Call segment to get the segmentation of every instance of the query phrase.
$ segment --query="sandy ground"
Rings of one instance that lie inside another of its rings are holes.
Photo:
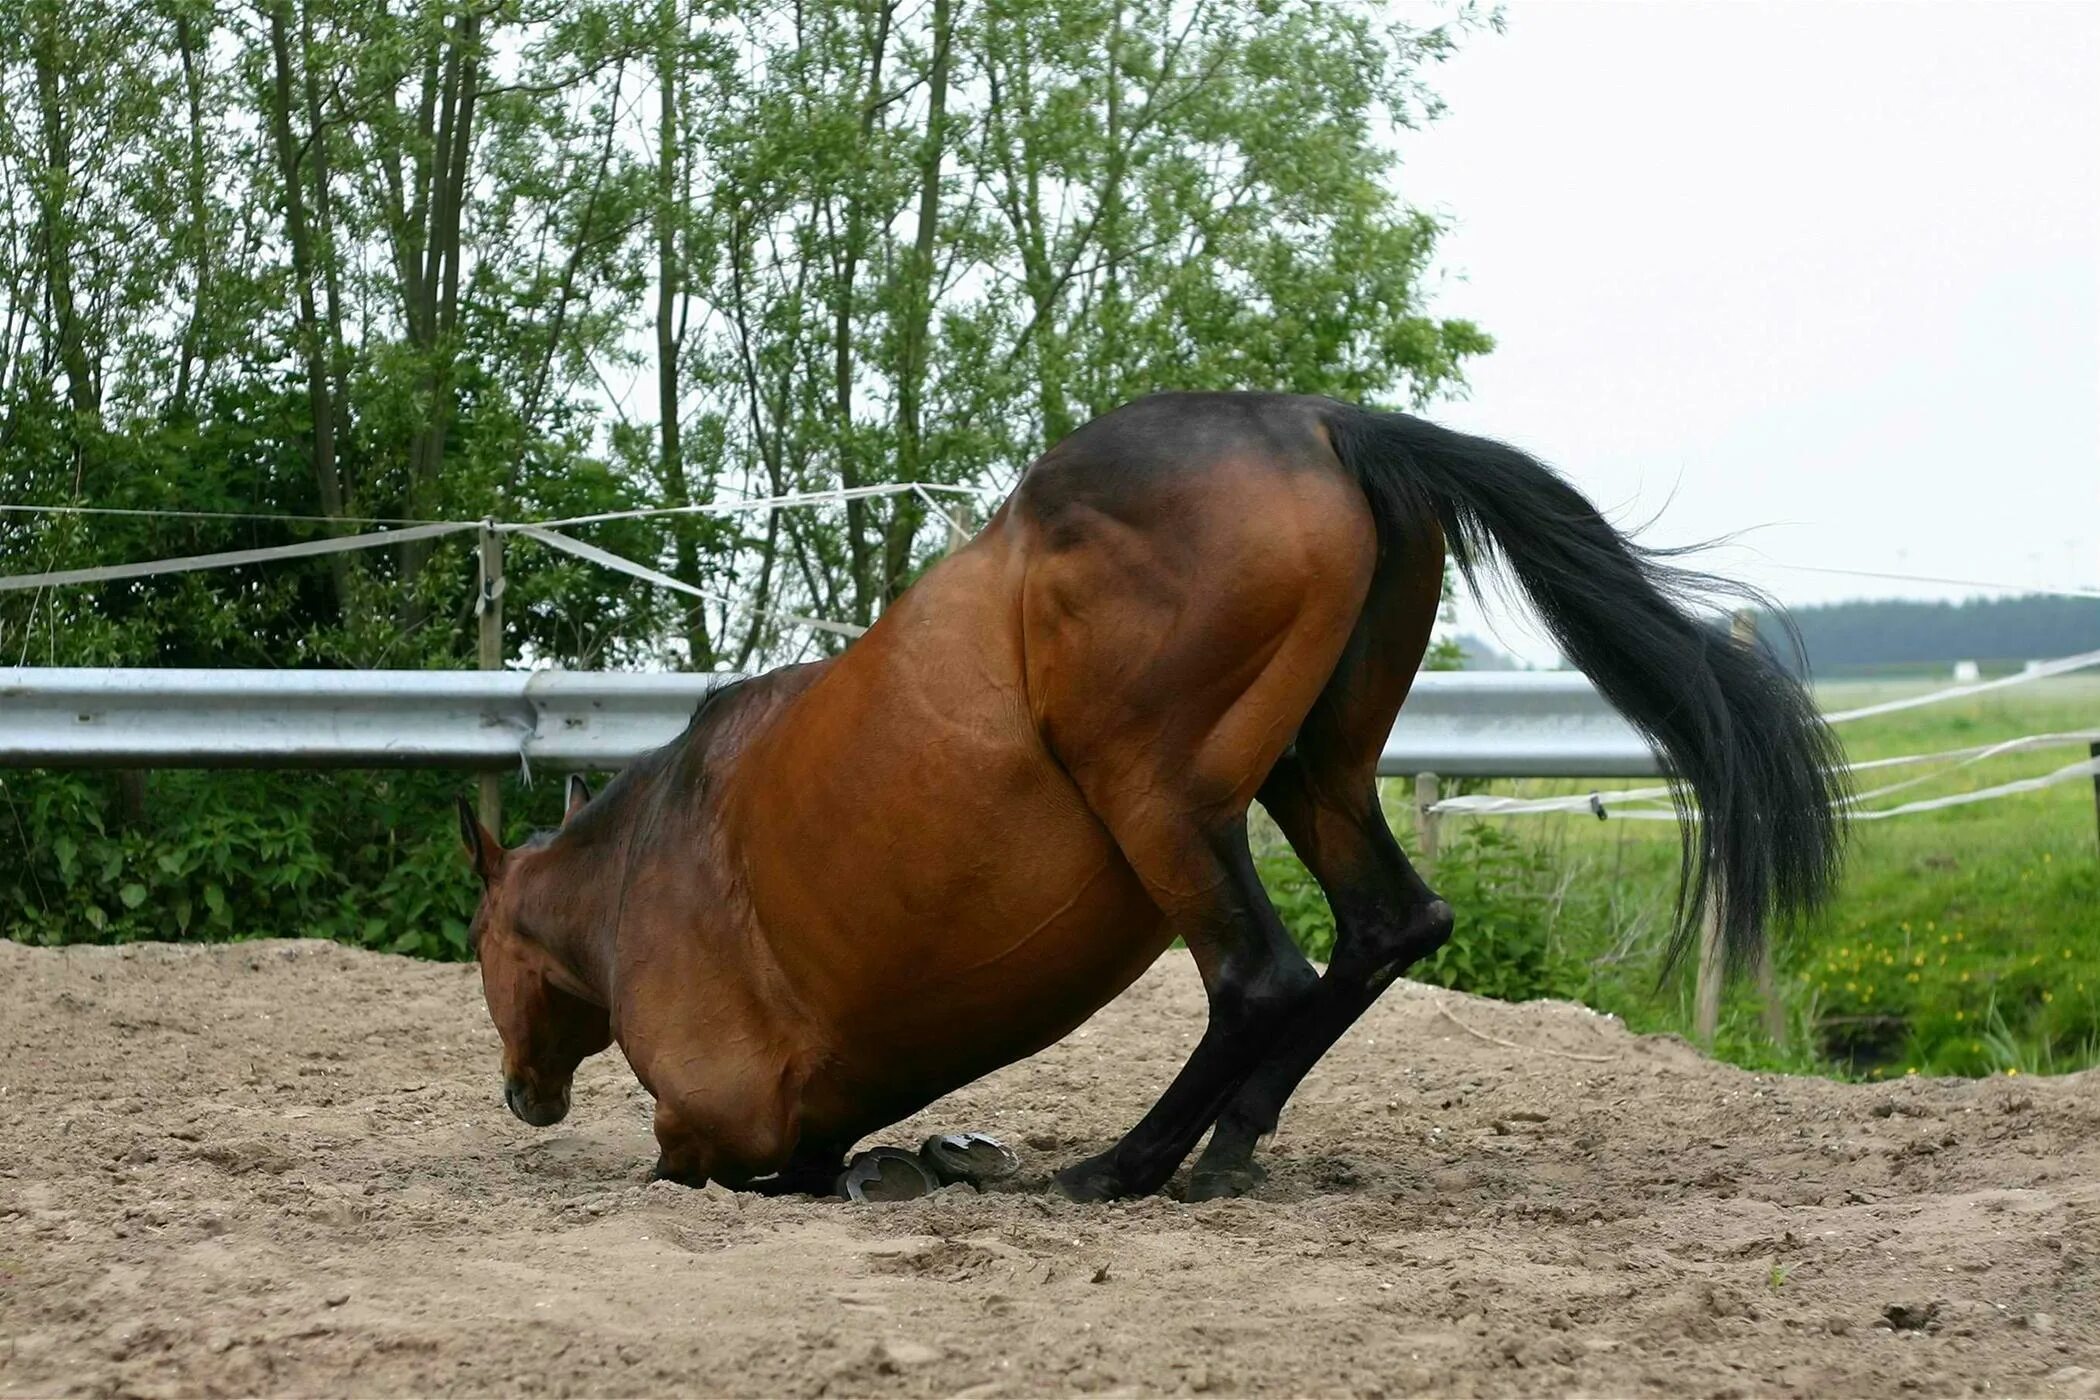
[[[473,972],[304,943],[47,951],[0,943],[0,1391],[12,1393],[582,1393],[836,1394],[1246,1393],[2093,1394],[2100,1389],[2100,1121],[2091,1077],[1861,1086],[1750,1076],[1568,1005],[1506,1006],[1400,984],[1300,1094],[1258,1198],[1190,1206],[1169,1198],[1082,1208],[1044,1194],[1047,1171],[1103,1144],[1138,1116],[1193,1040],[1202,1003],[1192,970],[1177,954],[1065,1044],[955,1096],[883,1140],[914,1145],[930,1129],[990,1129],[1022,1149],[1026,1171],[1014,1190],[875,1207],[649,1184],[648,1104],[615,1056],[585,1067],[568,1123],[536,1133],[499,1105],[496,1050]]]

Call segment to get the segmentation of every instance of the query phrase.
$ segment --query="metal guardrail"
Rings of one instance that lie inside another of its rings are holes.
[[[0,668],[0,767],[424,767],[498,771],[523,763],[544,768],[612,770],[678,734],[701,696],[728,676],[686,673]],[[1381,773],[1492,777],[1653,776],[1662,771],[1655,755],[1582,676],[1571,673],[1454,672],[1422,674],[1381,758]]]

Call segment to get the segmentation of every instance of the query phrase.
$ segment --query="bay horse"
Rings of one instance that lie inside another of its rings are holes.
[[[1833,884],[1840,848],[1834,744],[1804,690],[1768,658],[1695,616],[1689,601],[1713,583],[1627,541],[1552,470],[1507,445],[1319,397],[1183,392],[1142,399],[1089,423],[1039,457],[976,539],[927,572],[837,657],[779,669],[712,691],[676,740],[630,764],[595,799],[576,783],[561,828],[506,851],[461,802],[462,837],[485,888],[471,929],[513,1112],[532,1125],[562,1118],[577,1064],[616,1041],[654,1101],[660,1177],[776,1191],[827,1191],[852,1144],[969,1081],[1056,1042],[1129,985],[1178,937],[1191,951],[1209,1001],[1204,1033],[1157,1103],[1114,1146],[1056,1172],[1055,1188],[1084,1202],[1158,1191],[1210,1131],[1187,1191],[1192,1199],[1244,1192],[1262,1176],[1253,1154],[1302,1078],[1395,977],[1447,941],[1455,915],[1410,865],[1382,817],[1374,781],[1379,756],[1432,636],[1448,548],[1466,575],[1499,558],[1537,609],[1561,650],[1660,751],[1698,814],[1687,821],[1673,957],[1710,889],[1732,963],[1755,953],[1768,923],[1812,909]],[[1260,800],[1331,901],[1338,937],[1324,973],[1297,951],[1256,879],[1245,823]]]

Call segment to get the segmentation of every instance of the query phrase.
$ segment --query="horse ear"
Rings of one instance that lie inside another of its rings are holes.
[[[501,870],[505,853],[495,837],[487,831],[466,799],[461,798],[456,802],[463,844],[471,865],[485,884],[492,881]]]
[[[591,799],[592,794],[586,780],[579,774],[571,774],[567,781],[565,810],[562,824],[566,826]]]

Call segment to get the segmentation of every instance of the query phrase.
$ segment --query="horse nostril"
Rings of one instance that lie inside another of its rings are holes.
[[[569,1086],[564,1085],[558,1095],[550,1099],[534,1093],[524,1082],[517,1080],[506,1080],[504,1095],[506,1105],[517,1118],[531,1126],[540,1127],[550,1126],[566,1117],[570,1106]]]

